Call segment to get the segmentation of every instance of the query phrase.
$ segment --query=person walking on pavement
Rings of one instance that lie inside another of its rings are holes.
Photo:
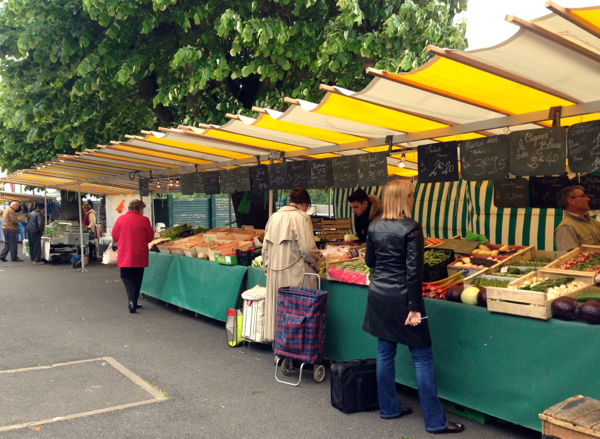
[[[3,213],[3,217],[2,230],[4,234],[4,247],[0,255],[0,261],[7,262],[6,257],[10,251],[10,253],[12,262],[21,262],[23,261],[17,257],[17,235],[19,222],[23,221],[18,218],[17,213],[21,211],[21,207],[17,201],[13,201],[7,209]]]
[[[28,215],[26,229],[29,242],[31,260],[32,264],[41,265],[45,263],[41,259],[41,240],[44,229],[44,223],[43,212],[45,208],[44,203],[36,203],[35,209]]]
[[[111,233],[112,238],[118,244],[117,259],[117,265],[121,270],[121,277],[127,293],[129,313],[135,313],[137,308],[142,308],[137,303],[139,296],[144,272],[144,268],[148,266],[149,254],[148,243],[154,239],[154,232],[148,218],[143,216],[143,212],[146,205],[142,200],[132,200],[128,207],[128,212],[117,219]]]

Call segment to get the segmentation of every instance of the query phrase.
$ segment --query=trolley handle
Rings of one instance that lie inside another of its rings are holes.
[[[302,279],[301,288],[305,287],[304,286],[304,281],[306,276],[315,276],[317,277],[318,289],[321,290],[321,278],[318,274],[314,273],[304,273]]]

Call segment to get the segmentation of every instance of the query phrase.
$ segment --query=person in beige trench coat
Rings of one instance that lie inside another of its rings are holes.
[[[311,203],[310,196],[305,189],[295,188],[289,195],[289,205],[282,208],[273,214],[267,222],[262,254],[264,271],[267,278],[267,290],[265,300],[265,340],[274,341],[277,301],[277,292],[279,288],[290,286],[301,286],[303,273],[317,273],[320,254],[315,244],[312,223],[306,212]],[[310,288],[317,288],[317,283],[314,275],[306,278],[304,286]]]

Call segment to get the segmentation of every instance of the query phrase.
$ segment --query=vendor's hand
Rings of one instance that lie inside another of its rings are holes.
[[[418,326],[422,322],[421,318],[421,314],[420,312],[416,312],[410,311],[405,322],[405,325],[416,326]]]
[[[339,257],[339,260],[345,260],[349,259],[349,254],[347,253],[341,253]]]

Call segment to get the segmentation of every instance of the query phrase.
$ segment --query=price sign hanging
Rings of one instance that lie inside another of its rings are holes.
[[[458,181],[459,177],[458,170],[458,146],[456,141],[452,141],[418,146],[418,171],[419,169],[418,181],[422,183],[429,183]]]

